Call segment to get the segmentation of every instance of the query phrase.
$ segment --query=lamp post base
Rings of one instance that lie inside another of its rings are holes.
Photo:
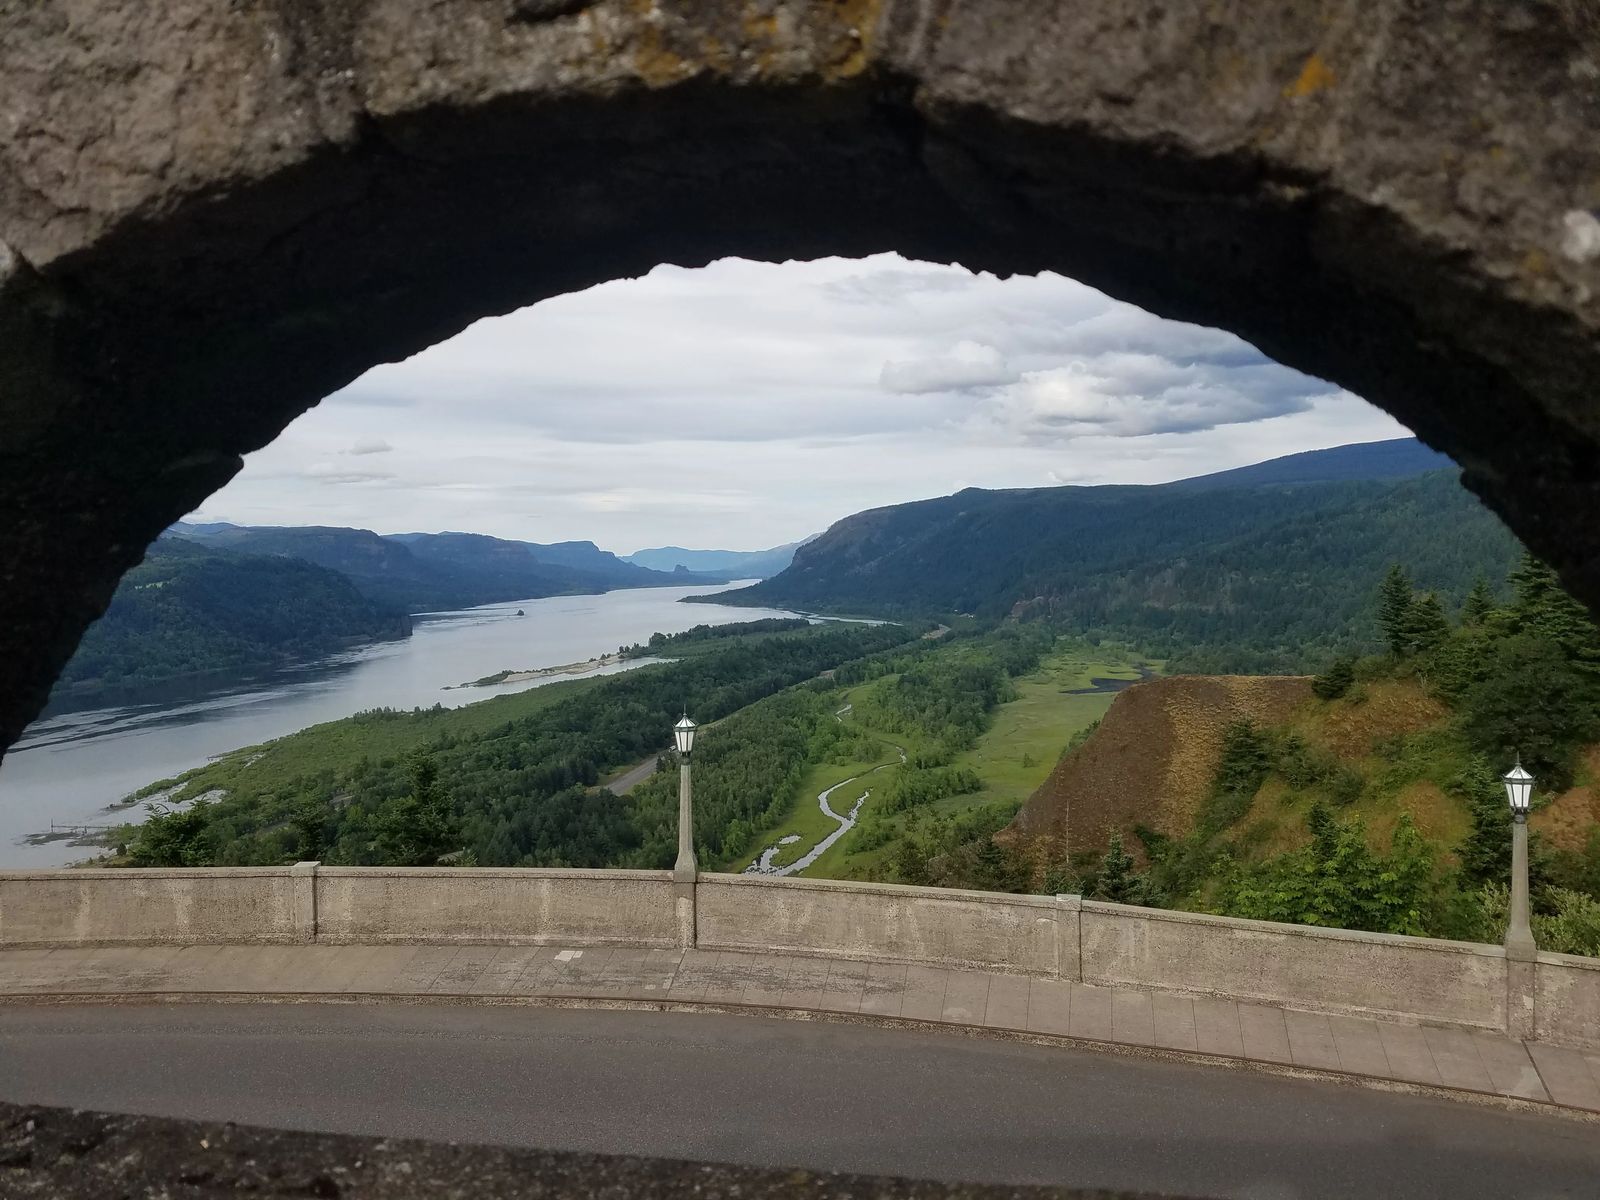
[[[696,885],[692,878],[686,882],[675,880],[673,890],[677,945],[682,949],[689,949],[695,947],[697,940],[697,908]]]

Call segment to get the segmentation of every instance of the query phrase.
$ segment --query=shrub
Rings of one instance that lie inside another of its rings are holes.
[[[1349,658],[1340,658],[1327,671],[1314,679],[1312,686],[1314,694],[1324,700],[1338,699],[1346,694],[1355,681],[1354,660]]]

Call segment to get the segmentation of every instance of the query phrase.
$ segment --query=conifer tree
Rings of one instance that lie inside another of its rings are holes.
[[[1325,673],[1314,678],[1312,687],[1315,694],[1320,698],[1328,700],[1336,699],[1345,695],[1355,681],[1354,660],[1348,657],[1342,657],[1334,662]]]
[[[1600,671],[1600,636],[1586,608],[1564,591],[1554,569],[1526,551],[1509,578],[1516,594],[1511,613],[1519,631],[1557,643],[1566,652],[1575,666],[1591,671]]]
[[[1111,836],[1093,888],[1093,898],[1124,904],[1142,904],[1145,896],[1144,879],[1133,870],[1134,861],[1124,848],[1120,832],[1114,832]]]
[[[1379,598],[1379,623],[1385,640],[1391,653],[1397,656],[1403,653],[1406,646],[1407,621],[1413,601],[1413,589],[1404,569],[1399,563],[1394,563],[1380,585]]]
[[[1450,627],[1442,606],[1436,594],[1430,592],[1413,599],[1402,622],[1404,649],[1413,653],[1424,653],[1437,647],[1449,637]]]
[[[1475,581],[1472,588],[1464,599],[1461,612],[1461,624],[1465,627],[1479,626],[1485,623],[1497,607],[1493,591],[1487,579],[1481,573]]]
[[[429,753],[417,752],[410,756],[407,764],[410,786],[409,795],[385,804],[376,815],[377,849],[387,865],[434,865],[442,855],[460,848],[460,823],[454,804],[441,783],[437,766]]]

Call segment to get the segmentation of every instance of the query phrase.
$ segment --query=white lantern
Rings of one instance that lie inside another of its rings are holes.
[[[1513,768],[1502,777],[1509,805],[1514,816],[1520,818],[1526,816],[1530,809],[1533,777],[1520,765],[1520,755]]]
[[[696,727],[695,723],[685,714],[673,728],[673,732],[678,753],[683,757],[687,757],[691,754],[695,737]]]

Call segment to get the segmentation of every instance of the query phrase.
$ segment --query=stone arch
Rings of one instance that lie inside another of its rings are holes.
[[[1392,412],[1463,465],[1466,480],[1592,604],[1600,603],[1600,220],[1600,33],[1585,0],[1330,0],[1266,9],[1248,0],[1073,0],[268,0],[243,6],[222,0],[0,0],[0,532],[0,650],[11,685],[0,699],[0,748],[38,711],[55,673],[149,539],[223,483],[296,415],[376,362],[408,355],[482,317],[668,261],[694,266],[727,254],[773,259],[887,250],[1004,273],[1056,269],[1163,315],[1229,328],[1288,365],[1339,382]]]

